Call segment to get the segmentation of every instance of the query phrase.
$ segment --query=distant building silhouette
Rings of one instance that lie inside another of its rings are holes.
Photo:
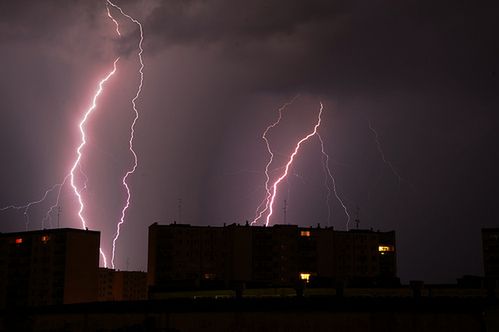
[[[97,285],[99,254],[100,232],[65,228],[25,232],[0,234],[0,308],[16,306],[31,306],[61,304],[96,301],[97,296]]]
[[[148,274],[148,283],[152,293],[180,289],[212,288],[257,287],[294,287],[304,282],[312,286],[335,286],[338,282],[370,286],[397,282],[395,232],[377,232],[366,230],[336,231],[332,228],[305,228],[294,225],[275,225],[271,227],[241,226],[234,224],[222,227],[196,226],[181,224],[159,225],[155,223],[149,227]]]
[[[99,268],[99,282],[98,301],[128,301],[143,300],[147,299],[147,273],[138,271],[118,271],[106,268]]]
[[[483,228],[482,231],[483,260],[484,266],[484,273],[486,278],[499,279],[499,228]]]

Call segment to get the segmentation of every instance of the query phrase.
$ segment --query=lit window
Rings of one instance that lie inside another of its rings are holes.
[[[204,279],[214,279],[216,278],[216,274],[214,273],[205,273],[204,275]]]
[[[21,244],[23,241],[23,239],[21,238],[16,238],[15,241],[16,244]]]
[[[310,237],[311,234],[310,231],[307,231],[303,230],[300,232],[300,236],[303,237]]]
[[[310,276],[312,274],[308,273],[300,273],[300,278],[301,280],[305,280],[308,284]]]
[[[41,241],[44,243],[47,243],[49,239],[49,236],[48,235],[44,235],[41,237]]]
[[[390,245],[381,245],[378,247],[378,251],[383,253],[384,252],[393,252],[394,250],[394,246]]]

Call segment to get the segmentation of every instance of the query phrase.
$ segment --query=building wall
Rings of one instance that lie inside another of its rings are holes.
[[[109,268],[98,268],[98,301],[115,301],[114,286],[114,270]]]
[[[487,278],[499,279],[499,228],[490,228],[486,229],[482,229],[482,241],[483,255],[484,273]]]
[[[118,271],[106,268],[99,268],[98,297],[98,301],[126,301],[143,300],[147,299],[147,273],[138,271]]]
[[[172,225],[172,227],[152,227],[149,242],[150,251],[148,261],[149,285],[156,285],[160,284],[164,286],[179,289],[197,287],[202,283],[207,286],[227,281],[230,271],[226,270],[238,265],[228,265],[229,255],[227,238],[225,230],[219,227],[192,227],[184,225]]]
[[[222,227],[194,226],[173,224],[169,225],[152,224],[149,229],[148,283],[153,289],[173,290],[199,288],[226,288],[242,282],[251,287],[295,287],[302,277],[318,283],[327,280],[337,280],[391,278],[396,278],[395,232],[375,232],[367,230],[356,230],[347,232],[335,231],[331,228],[303,228],[293,225],[275,225],[271,227],[241,226],[235,224]]]
[[[72,303],[96,301],[98,292],[98,274],[99,258],[100,234],[96,233],[97,236],[88,236],[86,232],[83,231],[79,232],[68,232],[66,239],[66,269],[65,280],[64,303]]]
[[[95,301],[97,297],[97,276],[99,240],[100,236],[99,232],[70,229],[49,230],[0,234],[0,307],[13,306],[32,306]]]
[[[122,301],[144,300],[147,299],[147,273],[138,271],[115,271],[115,282],[120,292],[117,297],[117,300]]]
[[[225,254],[228,261],[226,269],[227,273],[227,280],[242,281],[250,280],[252,275],[252,266],[253,262],[252,247],[252,232],[246,227],[228,227],[226,230],[226,237],[224,240],[227,247],[227,250]]]

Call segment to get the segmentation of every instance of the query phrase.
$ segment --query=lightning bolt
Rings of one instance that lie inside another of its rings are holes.
[[[47,223],[47,220],[52,228],[51,216],[52,212],[55,208],[59,206],[60,197],[62,189],[65,184],[66,183],[69,176],[69,173],[63,180],[59,185],[58,183],[59,188],[57,194],[55,203],[52,205],[46,213],[43,219],[42,220],[42,227],[43,229],[46,221]]]
[[[111,265],[113,269],[115,266],[114,262],[116,253],[116,243],[120,235],[120,227],[124,224],[126,212],[130,205],[131,193],[129,185],[127,181],[129,176],[134,173],[138,165],[138,158],[136,152],[134,151],[133,144],[135,132],[135,126],[139,118],[139,113],[136,104],[137,99],[139,98],[142,90],[144,74],[143,72],[144,66],[142,57],[143,51],[142,45],[144,37],[143,36],[143,29],[141,23],[126,13],[118,6],[109,0],[107,0],[107,4],[117,9],[121,14],[139,27],[140,37],[138,44],[138,57],[140,64],[139,72],[140,78],[140,82],[135,95],[131,101],[132,106],[135,116],[130,127],[129,150],[133,157],[133,165],[125,174],[122,180],[122,184],[126,192],[126,202],[121,212],[121,216],[119,222],[117,223],[115,235],[112,242],[112,248]],[[108,16],[113,20],[116,25],[116,30],[119,35],[121,35],[119,31],[119,26],[117,22],[112,16],[109,11],[109,7],[107,5],[108,11]]]
[[[89,116],[95,109],[97,105],[97,99],[103,90],[103,86],[116,71],[116,64],[120,58],[117,58],[113,64],[113,70],[106,75],[99,83],[99,86],[92,100],[92,105],[88,108],[79,124],[79,128],[81,136],[81,140],[80,144],[76,150],[76,154],[77,156],[68,174],[61,183],[56,184],[46,191],[42,198],[36,201],[31,202],[23,206],[8,206],[0,209],[2,211],[9,209],[14,209],[23,210],[24,214],[26,217],[26,228],[28,227],[29,219],[28,211],[31,206],[38,204],[46,200],[48,194],[55,190],[57,188],[59,188],[56,201],[56,204],[51,206],[42,221],[42,225],[45,220],[50,218],[50,215],[53,210],[58,204],[62,188],[69,178],[71,186],[79,203],[80,207],[78,211],[78,215],[81,221],[83,229],[87,228],[85,219],[83,216],[84,204],[81,195],[81,189],[79,189],[75,182],[75,171],[77,167],[79,168],[82,155],[82,150],[86,143],[85,124]],[[105,257],[101,251],[104,260],[105,262]]]
[[[379,136],[377,132],[372,125],[371,121],[367,119],[369,128],[373,134],[375,141],[377,149],[381,157],[384,164],[387,165],[393,174],[398,180],[399,184],[399,186],[403,180],[404,182],[404,180],[399,174],[393,165],[389,160],[387,160],[383,149],[382,148],[379,138]]]
[[[327,223],[328,221],[328,226],[330,226],[330,218],[331,220],[332,211],[330,199],[331,199],[332,191],[329,185],[329,180],[330,178],[328,173],[329,163],[329,158],[328,154],[324,153],[323,141],[319,133],[318,134],[318,138],[321,143],[322,155],[322,165],[324,176],[324,185],[327,191],[326,201],[328,212]]]
[[[41,199],[29,203],[21,206],[15,206],[13,205],[0,208],[0,212],[10,209],[22,210],[25,216],[26,220],[26,231],[29,227],[29,209],[34,205],[39,204],[45,201],[50,193],[58,188],[55,202],[47,211],[41,222],[42,229],[45,228],[45,223],[49,222],[49,224],[52,229],[52,219],[51,215],[54,209],[59,206],[59,203],[62,190],[68,179],[70,175],[68,173],[61,183],[57,183],[47,190]],[[86,189],[86,183],[88,179],[80,168],[80,172],[84,175],[85,179],[84,189]]]
[[[8,206],[1,208],[0,207],[0,212],[7,211],[5,210],[13,209],[23,211],[26,220],[25,223],[26,231],[28,231],[29,223],[29,209],[33,206],[41,203],[45,201],[50,193],[59,187],[60,188],[64,185],[65,181],[65,180],[61,183],[59,183],[52,186],[52,187],[45,191],[44,195],[38,200],[30,202],[24,205],[18,205],[20,206],[12,205]]]
[[[108,266],[107,262],[107,258],[102,249],[103,248],[99,248],[99,252],[102,259],[104,268],[107,268]]]
[[[318,130],[321,124],[321,118],[323,110],[323,105],[321,101],[320,108],[316,124],[313,131],[304,137],[297,143],[293,152],[290,156],[287,165],[278,169],[284,169],[280,177],[276,180],[272,186],[269,186],[270,181],[269,168],[273,161],[274,155],[270,147],[267,135],[270,130],[279,124],[282,118],[282,111],[293,102],[297,95],[293,100],[285,104],[278,110],[279,115],[277,120],[266,128],[261,138],[265,141],[269,155],[269,159],[266,165],[265,170],[266,179],[265,186],[267,194],[260,204],[257,208],[255,217],[251,223],[252,225],[259,221],[268,210],[268,213],[265,219],[265,225],[268,226],[271,217],[273,213],[273,206],[279,183],[288,176],[290,168],[302,144],[315,134],[317,136],[320,144],[323,164],[322,164],[325,177],[324,184],[328,192],[327,196],[328,216],[328,226],[330,223],[331,214],[330,199],[333,192],[335,197],[342,207],[347,218],[346,227],[348,229],[351,218],[346,205],[341,198],[338,192],[335,179],[329,166],[329,156],[325,149],[324,142]],[[332,191],[329,185],[329,179],[332,183]],[[265,203],[265,209],[262,208]],[[289,187],[288,189],[288,197],[289,195]]]
[[[117,68],[116,65],[119,60],[119,57],[114,60],[113,66],[113,70],[111,71],[99,82],[97,90],[93,97],[91,106],[87,109],[82,118],[78,126],[80,131],[81,139],[80,143],[76,150],[76,157],[70,170],[70,184],[77,199],[79,204],[78,216],[81,222],[83,230],[87,228],[86,220],[83,215],[84,205],[83,200],[81,195],[81,191],[75,182],[75,170],[80,164],[82,157],[82,151],[87,142],[86,137],[85,129],[85,125],[88,119],[91,114],[96,109],[97,103],[97,99],[102,93],[104,84],[115,74]]]
[[[329,166],[329,161],[330,157],[326,152],[324,145],[324,141],[317,130],[316,134],[320,143],[322,156],[323,156],[323,169],[326,175],[325,184],[327,188],[328,192],[327,198],[328,212],[328,227],[330,223],[331,211],[330,203],[331,191],[328,182],[328,177],[332,182],[333,191],[336,198],[342,207],[347,218],[346,226],[346,230],[349,231],[349,225],[351,217],[346,206],[338,193],[335,179],[333,175]]]
[[[47,221],[52,229],[53,226],[52,221],[52,214],[53,210],[59,207],[60,198],[62,190],[68,179],[70,175],[68,174],[63,180],[58,189],[55,203],[51,206],[50,207],[47,211],[43,219],[42,220],[42,228],[46,227],[44,226]],[[79,170],[82,176],[85,178],[84,183],[82,190],[82,191],[86,189],[87,188],[88,178],[81,168],[81,164]]]
[[[106,8],[108,17],[114,22],[116,29],[115,27],[116,32],[120,37],[121,35],[119,28],[119,25],[115,18],[112,15],[109,8],[109,3],[111,2],[106,2]]]
[[[271,194],[271,189],[269,186],[270,179],[269,170],[274,158],[274,154],[271,148],[270,143],[267,136],[270,130],[277,126],[280,122],[282,118],[282,114],[285,109],[294,102],[298,95],[292,98],[292,99],[281,106],[278,110],[278,118],[273,123],[266,127],[265,131],[263,132],[262,137],[265,143],[269,157],[268,161],[265,167],[265,178],[266,176],[265,185],[266,195],[257,208],[255,212],[255,216],[251,224],[252,225],[258,221],[263,215],[266,210],[268,210]],[[265,209],[260,210],[264,204],[265,204]]]
[[[271,194],[267,205],[261,215],[268,211],[268,213],[265,219],[265,225],[268,226],[274,210],[274,203],[277,192],[278,187],[281,182],[288,176],[289,169],[293,163],[295,157],[298,153],[302,144],[308,140],[308,139],[316,134],[319,127],[321,123],[321,117],[323,110],[323,105],[321,101],[317,121],[312,132],[311,132],[304,137],[298,141],[284,168],[283,173],[276,180],[271,187]]]
[[[93,96],[91,105],[84,113],[78,125],[81,139],[79,144],[76,149],[76,156],[68,173],[64,178],[62,182],[54,185],[45,192],[41,199],[29,203],[25,205],[19,206],[12,205],[0,208],[0,212],[9,209],[15,209],[23,211],[26,218],[26,228],[28,228],[29,222],[29,209],[34,205],[39,204],[46,200],[49,194],[58,188],[55,204],[50,207],[42,220],[42,227],[48,221],[51,225],[51,215],[54,209],[59,206],[59,202],[63,186],[69,181],[79,205],[77,214],[83,228],[87,229],[87,223],[83,214],[85,207],[82,195],[82,191],[86,189],[88,178],[81,168],[81,163],[84,148],[87,142],[85,128],[86,123],[89,117],[95,110],[97,106],[97,99],[102,94],[105,83],[116,73],[119,57],[113,61],[113,69],[103,78],[99,81],[97,90]],[[123,211],[125,211],[129,204],[130,192],[126,182],[127,177],[134,172],[137,165],[137,157],[133,149],[134,127],[138,117],[138,112],[135,105],[135,102],[139,96],[142,86],[143,74],[142,51],[142,26],[136,21],[122,11],[118,6],[114,5],[110,0],[106,2],[107,15],[114,23],[116,27],[116,33],[121,36],[118,23],[110,13],[109,5],[119,9],[122,14],[139,25],[141,34],[141,39],[139,45],[140,50],[139,57],[141,64],[140,72],[141,76],[141,80],[138,91],[132,102],[136,117],[131,126],[130,150],[134,157],[135,163],[133,168],[125,174],[123,181],[128,193],[127,204]],[[84,179],[82,188],[76,182],[76,174],[77,167]],[[98,248],[102,257],[104,265],[107,268],[107,259],[102,249]],[[113,243],[113,257],[114,255],[114,241]]]
[[[78,125],[81,137],[80,143],[76,150],[76,157],[71,168],[69,173],[70,183],[71,186],[79,204],[79,208],[77,214],[81,222],[83,230],[88,228],[83,213],[85,207],[81,193],[82,189],[79,189],[75,181],[75,171],[77,167],[79,167],[82,157],[82,153],[83,149],[86,144],[86,140],[85,125],[90,115],[93,113],[97,106],[97,99],[102,93],[104,84],[115,74],[119,57],[114,60],[113,68],[104,78],[99,81],[98,88],[92,99],[91,106],[87,109]],[[107,260],[101,248],[100,253],[103,259],[104,267],[107,267]]]

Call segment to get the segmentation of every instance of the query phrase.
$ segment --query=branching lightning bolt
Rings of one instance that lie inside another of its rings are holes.
[[[96,109],[97,103],[97,99],[102,93],[104,84],[108,81],[110,77],[114,75],[116,71],[116,65],[119,59],[119,57],[113,62],[113,70],[108,73],[99,83],[97,92],[95,94],[92,100],[92,105],[88,108],[78,126],[80,131],[81,139],[80,143],[76,150],[76,158],[74,161],[69,173],[70,175],[70,184],[77,199],[79,204],[78,216],[82,224],[82,228],[86,229],[87,227],[86,221],[83,215],[84,205],[80,190],[75,182],[75,169],[79,166],[82,156],[82,151],[87,142],[86,137],[85,129],[85,125],[88,119],[92,112]]]
[[[52,221],[52,213],[55,209],[59,207],[60,198],[62,190],[68,179],[70,175],[68,174],[63,180],[58,189],[55,203],[51,206],[47,212],[42,220],[42,228],[46,227],[44,226],[47,221],[52,229],[53,226]],[[88,178],[86,174],[83,171],[80,164],[79,170],[85,179],[82,191],[86,189],[87,188]]]
[[[267,150],[269,154],[269,159],[265,167],[265,174],[266,178],[265,183],[266,195],[257,208],[255,214],[255,216],[251,224],[252,225],[262,218],[264,212],[269,209],[269,204],[271,196],[271,190],[269,186],[270,179],[269,170],[274,158],[274,154],[270,146],[270,143],[267,137],[268,132],[279,124],[282,118],[282,114],[285,108],[292,104],[298,95],[292,98],[292,99],[281,106],[278,110],[278,117],[276,121],[269,125],[263,133],[262,138],[265,142]],[[260,210],[264,204],[265,204],[265,209]]]
[[[125,221],[126,212],[130,205],[131,196],[131,192],[127,181],[129,176],[134,173],[138,165],[138,158],[136,153],[133,148],[133,144],[135,131],[135,125],[139,118],[139,113],[135,103],[140,96],[143,84],[144,72],[143,74],[144,65],[142,57],[143,51],[142,45],[143,41],[143,29],[141,23],[126,13],[118,6],[109,0],[107,0],[107,4],[108,4],[120,11],[120,13],[134,23],[139,27],[140,35],[138,46],[139,51],[138,56],[140,64],[139,72],[140,76],[140,82],[135,95],[131,101],[132,106],[135,116],[130,127],[129,150],[133,157],[133,165],[125,174],[122,180],[122,183],[125,189],[127,197],[126,202],[122,210],[120,219],[117,225],[115,235],[113,239],[112,246],[111,267],[115,267],[114,261],[116,252],[116,242],[120,235],[120,228]],[[109,11],[109,7],[107,7],[109,17],[116,23],[116,30],[119,35],[121,35],[119,31],[119,26],[117,22],[112,16]]]
[[[271,195],[268,204],[264,210],[262,214],[268,211],[268,213],[265,219],[265,225],[268,226],[274,210],[274,203],[277,192],[278,187],[282,180],[286,178],[288,174],[289,170],[302,144],[317,133],[317,129],[318,129],[321,123],[321,117],[323,110],[323,105],[324,104],[320,103],[320,108],[317,121],[312,132],[306,135],[306,136],[299,140],[294,149],[287,162],[283,172],[279,178],[274,182],[271,188]]]
[[[82,155],[82,151],[86,143],[85,124],[89,116],[95,109],[97,105],[97,99],[103,90],[104,83],[106,83],[116,71],[116,65],[119,59],[118,57],[113,64],[113,70],[106,75],[99,83],[98,88],[92,100],[92,105],[88,108],[79,124],[79,129],[81,136],[81,141],[76,150],[76,157],[70,170],[61,183],[56,184],[46,191],[42,198],[36,201],[31,202],[23,206],[10,206],[0,209],[2,211],[12,208],[14,209],[23,210],[24,214],[26,217],[26,227],[28,227],[29,221],[28,211],[31,206],[41,203],[47,198],[48,194],[58,188],[59,188],[57,196],[56,203],[50,207],[42,221],[43,224],[48,219],[50,219],[50,215],[54,208],[58,206],[62,188],[69,178],[70,180],[70,184],[77,199],[79,204],[78,216],[84,229],[87,228],[86,222],[83,216],[84,204],[81,195],[81,191],[84,189],[79,189],[75,181],[75,174],[76,168],[79,168]],[[105,254],[100,250],[105,266],[107,266]]]
[[[399,184],[404,180],[399,174],[393,165],[389,160],[387,160],[384,152],[381,145],[377,131],[376,131],[372,125],[371,121],[368,120],[368,124],[369,128],[373,134],[374,136],[377,149],[381,157],[383,162],[388,166],[391,171],[398,180]]]
[[[81,168],[81,162],[83,155],[83,150],[86,144],[86,139],[85,126],[88,119],[91,114],[96,108],[97,104],[97,100],[103,91],[104,84],[116,73],[118,58],[113,62],[113,68],[104,78],[99,81],[98,88],[93,97],[91,105],[85,112],[79,123],[79,129],[81,138],[80,143],[76,149],[76,157],[73,162],[69,172],[64,178],[62,182],[54,185],[45,192],[41,199],[29,203],[25,205],[19,206],[12,205],[0,209],[0,212],[9,209],[15,209],[23,211],[26,218],[26,229],[29,224],[29,218],[28,211],[34,205],[39,204],[46,200],[49,194],[58,188],[55,204],[50,207],[42,220],[42,227],[48,221],[51,225],[51,215],[55,208],[58,207],[62,189],[68,180],[77,199],[79,206],[77,214],[81,222],[82,228],[87,229],[87,223],[83,214],[85,206],[82,196],[82,191],[85,190],[88,178],[83,172]],[[118,23],[111,14],[109,6],[113,6],[119,10],[123,16],[127,17],[139,26],[141,37],[139,44],[139,57],[141,65],[140,70],[140,84],[136,96],[132,99],[132,103],[135,114],[134,120],[131,126],[131,133],[129,143],[129,147],[134,159],[134,165],[125,175],[123,182],[128,194],[127,203],[122,212],[122,216],[120,223],[123,223],[125,212],[129,205],[130,197],[130,191],[126,181],[129,175],[133,174],[137,166],[137,157],[133,149],[134,128],[139,115],[135,103],[139,96],[142,88],[143,76],[142,47],[143,35],[142,27],[140,23],[125,13],[111,1],[107,0],[106,5],[107,15],[114,23],[116,27],[116,33],[121,36]],[[76,170],[78,169],[85,179],[82,187],[78,185],[76,179]],[[103,260],[104,266],[107,267],[107,259],[102,249],[99,250]],[[119,235],[119,224],[117,234],[113,242],[113,259],[115,250],[115,242]]]
[[[284,167],[278,169],[284,169],[281,175],[270,188],[269,185],[270,181],[269,170],[270,166],[273,162],[274,154],[271,149],[267,136],[268,132],[273,128],[278,125],[282,117],[282,112],[296,97],[292,101],[282,106],[279,110],[279,115],[277,120],[266,128],[262,136],[262,138],[265,142],[270,156],[265,169],[266,180],[265,185],[267,194],[260,204],[257,208],[256,214],[254,219],[251,223],[252,225],[262,219],[265,213],[268,212],[265,218],[265,225],[268,226],[273,212],[273,206],[277,192],[278,185],[288,176],[289,170],[302,144],[316,134],[320,142],[325,180],[324,184],[328,192],[327,196],[328,216],[328,224],[329,226],[331,215],[330,199],[333,192],[343,209],[347,219],[346,228],[348,229],[351,218],[347,207],[341,198],[338,192],[335,179],[329,166],[329,156],[326,151],[324,146],[324,142],[318,130],[321,124],[321,118],[323,110],[323,105],[321,101],[320,108],[316,124],[313,131],[301,139],[297,144],[287,163]],[[332,183],[332,190],[329,184],[329,179]],[[260,210],[264,204],[265,208]]]
[[[119,28],[119,25],[115,18],[112,16],[109,7],[109,3],[111,2],[106,2],[106,8],[108,17],[114,22],[116,29],[115,27],[116,32],[120,37],[121,35]]]
[[[329,182],[330,178],[328,173],[329,163],[329,155],[325,154],[324,151],[323,143],[321,143],[322,155],[322,165],[324,176],[324,185],[327,191],[326,202],[328,211],[328,215],[327,220],[328,226],[330,226],[330,221],[332,213],[331,203],[330,201],[332,193],[332,191],[329,185]],[[318,138],[320,142],[322,142],[322,138],[318,132]]]
[[[113,70],[108,73],[99,83],[98,88],[92,100],[92,104],[87,110],[79,123],[79,129],[81,137],[80,143],[76,150],[76,158],[74,161],[69,173],[70,180],[70,184],[76,197],[79,204],[79,209],[77,214],[81,222],[83,229],[87,229],[86,221],[83,215],[84,208],[85,206],[82,197],[81,193],[82,189],[79,189],[75,181],[75,171],[77,167],[79,167],[82,157],[82,151],[87,142],[86,140],[85,125],[88,119],[92,112],[96,109],[97,103],[97,99],[102,93],[104,84],[115,74],[117,67],[117,62],[119,61],[119,57],[115,59],[113,66]],[[100,253],[103,259],[104,265],[107,268],[107,260],[104,252],[100,248]]]
[[[323,169],[327,176],[326,179],[325,184],[328,190],[327,200],[328,210],[328,227],[330,223],[331,211],[329,200],[331,196],[331,189],[328,184],[328,178],[331,179],[333,187],[332,188],[335,196],[338,201],[342,207],[344,211],[347,218],[346,226],[346,230],[348,230],[351,217],[346,206],[338,193],[336,186],[336,182],[334,177],[329,166],[329,156],[326,152],[324,145],[324,141],[318,131],[316,134],[319,140],[321,148],[321,152],[323,157]]]
[[[5,210],[12,209],[23,211],[23,213],[26,219],[25,225],[26,227],[26,231],[28,230],[29,224],[29,216],[28,212],[30,208],[34,205],[40,204],[46,200],[49,194],[57,188],[59,188],[59,193],[67,178],[67,176],[62,183],[59,183],[52,186],[52,187],[45,191],[44,195],[38,200],[30,202],[27,204],[18,206],[14,205],[7,206],[2,208],[0,208],[0,212]]]
[[[29,203],[21,206],[15,206],[13,205],[0,208],[0,212],[10,209],[22,210],[25,216],[26,220],[26,230],[28,230],[29,224],[29,209],[34,205],[40,204],[45,201],[50,193],[58,188],[55,202],[47,211],[41,222],[42,229],[45,228],[45,223],[49,223],[50,227],[52,227],[52,219],[51,215],[54,209],[58,207],[62,190],[66,183],[70,175],[68,173],[61,183],[57,183],[47,190],[41,199]],[[80,168],[80,172],[85,176],[86,180],[85,179],[84,190],[86,187],[86,181],[88,180],[86,176]]]
[[[60,197],[62,189],[67,181],[67,180],[69,176],[68,174],[63,180],[62,183],[58,184],[59,188],[57,194],[55,203],[51,206],[47,212],[42,220],[42,228],[44,228],[46,221],[47,223],[47,220],[52,228],[51,215],[52,211],[57,207],[59,206]]]

